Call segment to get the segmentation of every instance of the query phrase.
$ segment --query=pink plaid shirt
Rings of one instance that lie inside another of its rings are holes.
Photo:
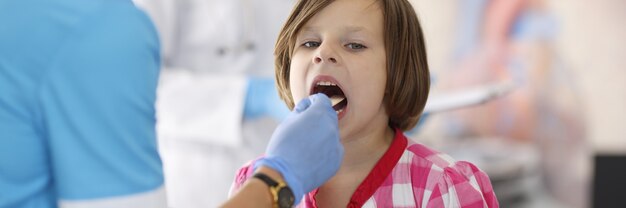
[[[347,207],[413,207],[444,208],[459,207],[463,208],[486,207],[495,208],[499,206],[488,176],[471,163],[462,161],[456,161],[447,155],[436,151],[407,139],[401,131],[396,130],[395,138],[387,151],[360,185],[353,194]],[[238,171],[231,190],[231,194],[238,190],[253,173],[252,161]],[[315,196],[318,190],[314,190],[306,195],[298,207],[304,208],[317,207]]]

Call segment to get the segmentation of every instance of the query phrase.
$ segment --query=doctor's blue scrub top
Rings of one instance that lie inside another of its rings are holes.
[[[153,192],[164,193],[162,163],[157,151],[155,124],[155,102],[160,63],[158,38],[154,27],[148,17],[128,0],[0,0],[0,207],[89,207],[91,202],[109,202],[122,201],[122,204],[108,203],[101,206],[123,207],[123,203],[135,207],[154,207],[130,199],[137,198],[152,202],[151,197],[165,201],[164,194],[154,197]]]

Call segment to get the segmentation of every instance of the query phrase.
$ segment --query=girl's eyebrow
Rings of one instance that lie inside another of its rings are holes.
[[[341,29],[348,33],[355,33],[362,32],[369,33],[369,31],[367,28],[360,26],[347,26]],[[314,33],[318,31],[319,31],[319,27],[311,26],[306,26],[301,29],[302,34],[303,33]]]
[[[316,32],[318,29],[318,27],[308,26],[306,26],[302,28],[301,31],[302,32]]]
[[[359,26],[347,26],[349,27],[345,27],[344,30],[346,34],[351,36],[360,37],[366,38],[371,37],[375,34],[372,33],[372,31],[365,27]]]
[[[344,29],[344,30],[348,32],[353,33],[364,31],[366,32],[369,31],[365,28],[360,26],[349,26]]]

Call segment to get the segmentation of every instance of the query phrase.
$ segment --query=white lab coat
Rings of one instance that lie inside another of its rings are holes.
[[[270,119],[243,121],[244,102],[248,75],[273,77],[273,49],[278,33],[294,4],[292,0],[134,0],[136,4],[147,12],[155,24],[160,35],[163,66],[158,90],[157,111],[158,122],[157,126],[160,148],[164,164],[166,183],[170,207],[215,207],[225,200],[236,169],[246,161],[252,159],[262,153],[275,125]]]

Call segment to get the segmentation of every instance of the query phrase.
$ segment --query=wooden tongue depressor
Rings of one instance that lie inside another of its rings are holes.
[[[331,103],[333,107],[345,99],[345,97],[343,96],[337,95],[333,95],[335,96],[330,97]]]

